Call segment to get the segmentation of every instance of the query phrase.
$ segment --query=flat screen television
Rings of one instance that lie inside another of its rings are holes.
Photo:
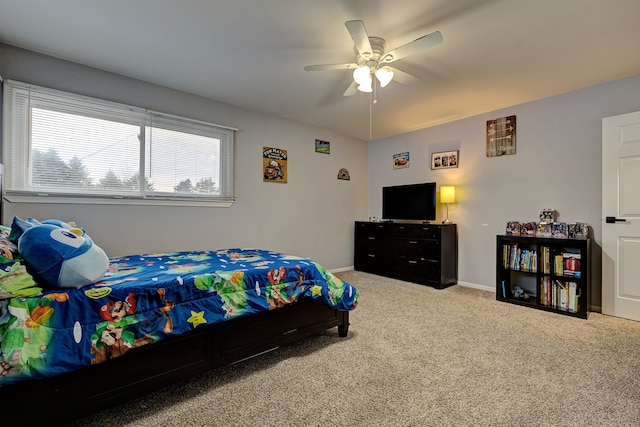
[[[431,221],[436,219],[436,182],[424,183],[383,187],[382,200],[382,218],[385,220],[410,220]]]

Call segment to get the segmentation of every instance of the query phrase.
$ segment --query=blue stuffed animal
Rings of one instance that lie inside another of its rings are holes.
[[[99,281],[107,271],[109,264],[109,259],[105,253],[83,230],[72,225],[58,220],[48,220],[40,222],[32,218],[25,220],[14,217],[10,239],[17,240],[18,251],[28,269],[39,285],[50,288],[70,288],[79,287]]]

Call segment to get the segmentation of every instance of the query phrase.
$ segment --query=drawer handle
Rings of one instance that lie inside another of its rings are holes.
[[[371,258],[375,258],[375,255],[373,254],[368,254],[367,256]]]
[[[410,260],[409,263],[412,264],[417,264],[417,261]]]
[[[375,240],[375,237],[368,237],[368,240]]]
[[[419,242],[415,241],[408,241],[408,243],[412,244],[416,244]]]

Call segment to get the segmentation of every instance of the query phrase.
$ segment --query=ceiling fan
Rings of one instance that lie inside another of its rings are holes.
[[[436,31],[390,51],[385,52],[386,44],[385,40],[379,37],[368,36],[363,21],[359,20],[351,20],[344,23],[355,44],[356,62],[352,63],[336,64],[308,65],[304,67],[305,71],[344,70],[353,70],[353,76],[354,80],[344,93],[343,96],[350,96],[355,94],[357,90],[364,92],[373,92],[374,75],[381,87],[385,87],[392,79],[402,84],[411,84],[417,81],[418,77],[388,65],[400,59],[423,51],[435,46],[442,44],[443,40],[441,33]]]

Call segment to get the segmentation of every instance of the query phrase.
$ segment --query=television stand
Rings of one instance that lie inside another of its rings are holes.
[[[438,224],[370,222],[355,222],[355,240],[354,269],[384,276],[435,287],[440,289],[457,283],[457,228],[455,224]]]

